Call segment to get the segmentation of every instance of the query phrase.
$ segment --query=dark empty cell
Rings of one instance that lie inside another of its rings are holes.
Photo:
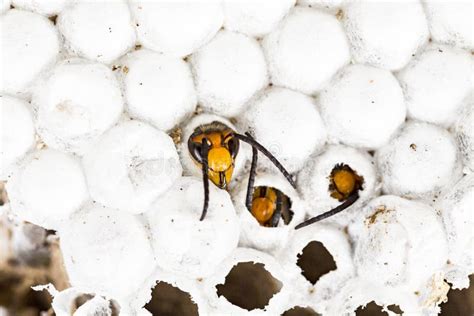
[[[387,305],[387,309],[397,314],[402,315],[403,313],[403,312],[398,305],[393,304],[388,306]]]
[[[22,281],[22,277],[18,274],[0,270],[0,306],[4,306],[9,307],[15,304],[16,300],[15,293],[11,290],[21,285]]]
[[[469,288],[461,290],[451,289],[448,293],[448,301],[440,305],[441,309],[440,316],[469,315],[474,315],[474,274],[469,276],[470,284]]]
[[[378,305],[373,301],[372,301],[364,307],[360,306],[359,307],[356,311],[356,316],[388,316],[388,313],[382,310],[382,307]]]
[[[36,291],[32,289],[25,295],[25,299],[24,306],[30,307],[35,309],[41,312],[47,311],[50,309],[52,301],[51,295],[46,291]]]
[[[281,316],[319,316],[321,315],[317,313],[312,309],[313,308],[296,306],[284,312]]]
[[[312,241],[306,245],[301,254],[298,254],[297,264],[302,271],[302,275],[310,282],[314,284],[318,281],[320,277],[332,271],[337,269],[336,264],[332,256],[324,246],[321,242],[316,241]]]
[[[198,306],[193,302],[189,293],[183,291],[165,282],[158,282],[152,291],[152,299],[144,306],[153,316],[172,316],[176,315],[185,316],[198,316]]]
[[[231,303],[244,309],[250,310],[257,309],[264,309],[268,304],[270,299],[281,290],[282,283],[276,279],[265,269],[263,264],[250,262],[241,262],[234,266],[226,277],[224,284],[220,284],[216,286],[218,296],[223,296]]]

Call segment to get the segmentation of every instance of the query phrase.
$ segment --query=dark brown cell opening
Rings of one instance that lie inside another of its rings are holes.
[[[294,213],[291,209],[292,205],[291,199],[284,193],[276,188],[267,186],[256,186],[254,188],[252,200],[252,209],[251,213],[262,226],[271,228],[276,227],[281,220],[287,226],[293,218]],[[271,217],[264,221],[260,222],[255,212],[262,212],[262,205],[269,210],[265,213],[273,214]],[[260,206],[259,210],[256,209]]]
[[[364,178],[348,165],[341,163],[337,163],[334,167],[328,177],[329,181],[329,185],[328,189],[332,198],[336,199],[341,202],[346,200],[354,193],[363,190]]]
[[[32,314],[40,315],[41,312],[45,312],[50,309],[52,300],[47,291],[35,291],[30,287],[41,282],[49,282],[50,280],[41,279],[43,280],[28,279],[32,276],[27,274],[21,269],[17,269],[17,271],[9,269],[0,270],[0,305],[6,308],[11,315]]]
[[[179,289],[166,282],[158,282],[152,291],[152,299],[144,306],[153,316],[173,316],[177,315],[184,316],[198,316],[198,307],[192,300],[190,294]]]
[[[297,258],[297,264],[300,268],[302,270],[302,274],[308,281],[314,285],[320,278],[322,276],[332,271],[337,269],[336,264],[331,254],[324,246],[321,242],[317,241],[310,241],[303,249],[302,253],[298,254]]]
[[[393,304],[388,306],[387,305],[387,309],[395,313],[396,314],[402,315],[403,314],[403,310],[401,310],[401,308],[397,305]]]
[[[369,302],[365,307],[359,306],[357,310],[355,311],[356,315],[357,316],[388,316],[388,313],[384,311],[382,307],[378,305],[373,301]]]
[[[313,309],[309,307],[304,307],[296,306],[284,312],[281,316],[320,316],[320,314],[316,313]]]
[[[474,274],[471,274],[469,278],[470,280],[470,286],[466,289],[459,290],[457,289],[450,289],[448,293],[448,302],[440,304],[441,310],[440,316],[465,315],[474,315]]]
[[[264,267],[263,263],[241,262],[234,266],[226,277],[224,284],[220,284],[216,286],[218,296],[224,296],[229,302],[246,310],[263,309],[267,306],[271,298],[280,291],[282,287],[282,283],[271,275]]]

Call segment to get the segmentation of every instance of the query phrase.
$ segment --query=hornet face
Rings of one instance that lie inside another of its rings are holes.
[[[232,178],[234,169],[235,159],[239,149],[239,140],[234,137],[234,132],[229,128],[223,124],[218,122],[214,122],[209,124],[198,127],[188,140],[188,149],[194,161],[201,167],[205,158],[207,159],[208,167],[208,175],[211,182],[221,189],[226,189]],[[207,157],[203,157],[203,142],[206,142],[208,150]]]

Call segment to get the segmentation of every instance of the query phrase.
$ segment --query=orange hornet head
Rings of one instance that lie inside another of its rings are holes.
[[[208,170],[209,179],[218,187],[222,189],[226,189],[231,180],[233,174],[235,158],[238,152],[239,146],[239,141],[235,138],[231,129],[223,124],[218,122],[215,122],[198,127],[190,137],[188,141],[188,148],[192,158],[200,166],[202,166],[203,160],[207,157],[203,157],[202,146],[203,142],[206,141],[209,149],[207,154]]]
[[[276,192],[272,188],[266,187],[256,187],[254,190],[252,202],[251,212],[260,225],[267,226],[273,215],[276,210],[276,203],[277,197]]]

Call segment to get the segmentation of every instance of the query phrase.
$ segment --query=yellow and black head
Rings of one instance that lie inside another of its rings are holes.
[[[285,223],[288,224],[291,220],[293,213],[290,209],[291,207],[291,201],[286,195],[276,188],[265,186],[257,186],[254,190],[252,200],[251,213],[259,223],[261,226],[272,227],[276,227],[281,217]]]
[[[232,177],[235,163],[235,159],[239,150],[239,140],[236,138],[233,129],[217,121],[197,127],[188,140],[188,149],[193,159],[198,165],[202,167],[203,163],[207,163],[208,170],[207,171],[209,179],[218,187],[222,189],[226,189]]]
[[[333,169],[329,177],[330,181],[329,187],[330,195],[334,198],[341,202],[346,200],[353,194],[363,189],[363,185],[364,181],[363,177],[358,175],[351,167],[345,164],[337,164]]]
[[[299,229],[335,215],[346,209],[355,203],[359,198],[359,191],[363,191],[364,178],[358,175],[356,171],[349,166],[341,163],[335,165],[329,176],[329,191],[331,197],[343,203],[328,211],[306,220],[303,222],[295,226],[295,229]]]

